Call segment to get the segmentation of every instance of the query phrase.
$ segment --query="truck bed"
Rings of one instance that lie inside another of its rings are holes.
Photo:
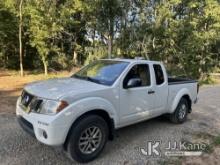
[[[168,80],[168,85],[182,84],[189,83],[195,83],[198,81],[194,80],[185,78],[181,78],[169,77]]]
[[[169,77],[168,80],[168,98],[168,109],[173,109],[172,105],[174,101],[174,98],[178,98],[178,95],[180,91],[185,91],[187,93],[188,90],[188,95],[189,95],[192,102],[193,103],[195,102],[197,98],[198,86],[197,87],[198,82],[195,80],[184,78],[179,78]]]

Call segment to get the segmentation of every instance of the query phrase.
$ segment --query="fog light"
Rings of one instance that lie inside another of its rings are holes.
[[[46,140],[47,139],[47,135],[46,131],[43,131],[43,136]]]

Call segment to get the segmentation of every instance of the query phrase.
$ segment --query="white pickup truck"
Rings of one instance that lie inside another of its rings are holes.
[[[98,60],[84,67],[72,76],[67,78],[52,79],[43,81],[38,81],[25,86],[21,96],[17,99],[16,112],[18,121],[22,128],[31,134],[42,143],[53,146],[58,146],[62,145],[64,149],[69,156],[79,162],[87,162],[93,160],[100,154],[108,139],[112,140],[114,136],[114,130],[164,114],[168,114],[172,122],[177,123],[183,123],[187,118],[187,114],[191,112],[191,105],[197,101],[198,85],[197,81],[184,79],[168,78],[166,71],[162,63],[154,61],[127,59],[110,59],[108,60]]]

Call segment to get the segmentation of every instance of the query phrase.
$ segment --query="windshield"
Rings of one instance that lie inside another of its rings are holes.
[[[104,60],[98,60],[100,61],[96,61],[86,66],[72,76],[73,77],[82,79],[105,85],[112,85],[120,75],[129,63],[127,62],[118,61]]]

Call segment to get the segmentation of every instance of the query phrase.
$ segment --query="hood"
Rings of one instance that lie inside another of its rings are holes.
[[[27,92],[35,96],[36,96],[48,99],[57,100],[62,97],[67,95],[71,93],[71,95],[76,95],[82,93],[89,92],[97,90],[103,89],[106,87],[103,85],[97,84],[89,81],[77,79],[78,78],[72,78],[68,77],[70,78],[60,78],[45,80],[41,81],[37,81],[29,84],[24,88]]]

